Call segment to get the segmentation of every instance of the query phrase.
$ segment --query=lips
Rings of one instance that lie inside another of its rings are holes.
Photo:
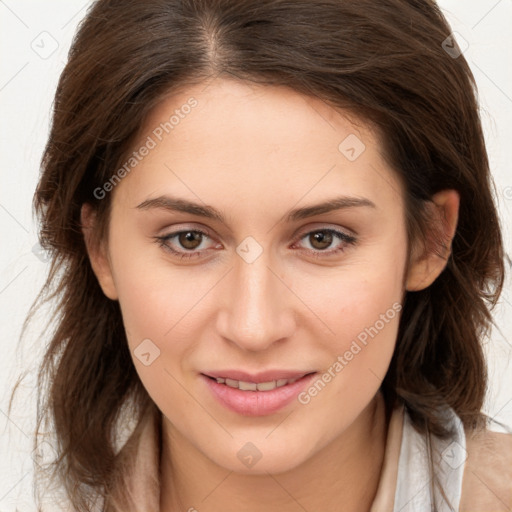
[[[250,374],[241,371],[228,370],[201,374],[207,386],[217,400],[229,409],[242,415],[259,416],[271,414],[276,412],[291,402],[309,382],[316,372],[292,371],[285,370],[281,371],[269,371],[257,374]]]

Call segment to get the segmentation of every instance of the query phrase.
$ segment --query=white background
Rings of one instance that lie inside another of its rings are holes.
[[[31,432],[35,407],[33,387],[34,371],[43,343],[36,328],[29,331],[23,349],[18,347],[21,326],[30,305],[42,285],[47,266],[32,250],[37,241],[36,228],[32,217],[31,202],[38,175],[40,158],[48,133],[49,115],[58,77],[64,65],[73,34],[89,3],[76,0],[29,1],[0,0],[0,96],[1,120],[0,153],[1,157],[0,184],[0,445],[0,512],[35,510],[31,496]],[[462,47],[466,39],[469,45],[464,54],[474,73],[479,87],[482,116],[503,226],[507,253],[512,256],[511,216],[512,208],[512,143],[512,0],[443,0],[438,2],[445,13]],[[512,296],[510,275],[507,281],[500,305],[495,312],[496,326],[486,347],[491,380],[485,411],[500,421],[512,426],[512,373],[510,363],[512,352]],[[15,410],[7,417],[10,388],[22,369],[30,372],[23,386]]]

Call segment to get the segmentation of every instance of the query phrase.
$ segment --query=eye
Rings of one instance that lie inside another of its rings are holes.
[[[209,248],[204,246],[205,241],[212,238],[209,234],[199,229],[187,229],[174,232],[161,236],[154,237],[159,245],[174,256],[183,259],[198,257]],[[299,249],[306,252],[313,257],[327,257],[345,250],[348,245],[353,245],[357,242],[355,237],[346,233],[330,228],[323,228],[304,233],[299,240],[305,240],[311,247]],[[333,247],[335,248],[327,249],[337,242],[339,243]],[[221,248],[222,244],[218,244],[214,247]]]
[[[354,245],[357,239],[353,236],[343,232],[329,228],[322,228],[306,233],[300,237],[300,241],[305,240],[311,246],[305,250],[314,257],[326,257],[344,251],[348,245]],[[332,246],[338,241],[338,245],[328,250],[327,249]]]
[[[159,245],[181,259],[200,256],[202,252],[207,249],[202,245],[205,240],[211,238],[206,232],[196,229],[188,229],[167,234],[163,236],[154,237],[159,244]]]

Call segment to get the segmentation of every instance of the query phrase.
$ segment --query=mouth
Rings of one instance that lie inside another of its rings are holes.
[[[201,378],[210,392],[217,401],[232,412],[247,416],[263,416],[276,413],[292,402],[301,393],[318,372],[271,372],[251,376],[245,373],[229,371],[216,373],[200,374]]]

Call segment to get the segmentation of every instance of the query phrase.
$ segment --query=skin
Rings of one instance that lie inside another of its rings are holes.
[[[82,218],[91,263],[106,296],[120,303],[131,352],[146,338],[160,349],[160,355],[147,367],[134,356],[134,362],[144,386],[163,414],[163,438],[161,511],[196,509],[201,512],[313,510],[360,512],[370,510],[381,472],[387,429],[383,398],[378,390],[394,351],[400,314],[389,320],[373,339],[306,405],[295,400],[277,413],[252,418],[232,412],[216,401],[198,375],[203,371],[230,368],[254,373],[269,369],[290,369],[323,372],[348,350],[354,339],[395,305],[402,302],[405,291],[427,288],[443,270],[456,225],[459,199],[455,191],[442,191],[433,198],[432,211],[447,242],[443,257],[414,246],[409,264],[402,185],[381,154],[378,136],[368,125],[331,108],[319,99],[307,98],[286,87],[260,86],[221,78],[168,98],[155,107],[142,129],[140,143],[192,96],[199,102],[113,190],[108,240],[93,244],[94,210],[84,204]],[[224,215],[225,222],[161,208],[136,208],[144,201],[166,194],[216,208]],[[368,199],[374,206],[353,206],[289,222],[284,217],[292,209],[313,205],[340,195]],[[175,237],[166,243],[179,252],[203,251],[199,257],[179,260],[154,238],[181,230],[202,229],[210,233],[189,250]],[[365,150],[352,162],[337,147],[351,133],[365,144]],[[356,237],[352,245],[334,237],[325,249],[312,235],[329,227]],[[250,235],[262,248],[261,256],[249,264],[235,250]],[[249,440],[263,456],[251,469],[245,466],[236,455]],[[325,253],[341,247],[342,251],[329,255]]]

